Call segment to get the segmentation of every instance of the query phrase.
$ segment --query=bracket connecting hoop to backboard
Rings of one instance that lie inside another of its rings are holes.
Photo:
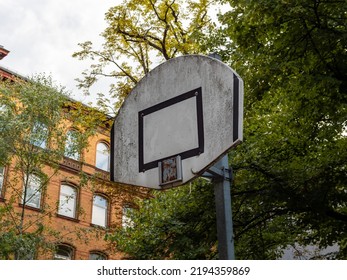
[[[231,182],[233,178],[233,174],[232,169],[231,167],[227,168],[219,168],[215,166],[212,166],[202,174],[202,177],[210,179],[217,182],[226,180]]]

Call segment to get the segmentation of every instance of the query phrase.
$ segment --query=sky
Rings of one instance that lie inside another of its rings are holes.
[[[87,103],[95,100],[93,93],[104,89],[95,87],[91,96],[87,97],[76,86],[75,78],[82,78],[81,72],[89,67],[89,63],[72,57],[73,53],[80,50],[78,44],[87,41],[91,41],[97,46],[101,46],[102,40],[100,33],[107,27],[104,16],[110,7],[120,4],[123,0],[0,0],[0,45],[11,52],[4,59],[0,61],[0,65],[26,77],[44,73],[51,76],[57,84],[66,87],[74,99]],[[106,85],[99,86],[106,89]]]

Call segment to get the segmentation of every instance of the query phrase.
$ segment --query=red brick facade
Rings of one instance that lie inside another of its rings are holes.
[[[107,124],[101,124],[100,128],[96,134],[90,138],[88,142],[89,146],[82,153],[80,162],[66,157],[60,163],[58,173],[51,168],[49,162],[43,171],[49,179],[46,189],[41,195],[41,204],[39,210],[33,207],[25,206],[25,222],[33,221],[33,228],[35,228],[35,220],[43,222],[44,226],[54,231],[59,232],[58,239],[53,235],[47,238],[58,244],[64,244],[72,249],[71,259],[89,259],[91,253],[100,253],[108,259],[121,259],[123,254],[115,252],[104,239],[104,236],[107,231],[112,231],[113,228],[122,226],[122,218],[123,206],[129,204],[134,197],[146,197],[146,191],[134,187],[122,186],[109,181],[109,172],[96,168],[97,148],[97,144],[101,142],[105,144],[109,147],[110,143],[110,129]],[[14,191],[20,192],[23,188],[23,184],[20,180],[13,183],[18,174],[13,173],[13,164],[3,167],[2,186],[0,196],[0,204],[4,205],[10,198]],[[58,208],[61,192],[62,185],[67,185],[73,187],[77,191],[76,200],[76,214],[74,218],[58,214]],[[106,227],[95,226],[92,222],[93,208],[93,195],[98,194],[108,202],[107,211],[107,223]],[[53,259],[55,254],[51,251],[37,252],[35,258],[40,259]],[[0,67],[0,76],[4,79],[11,77],[13,74]],[[13,203],[16,212],[20,212],[23,206],[19,198]],[[0,47],[1,59],[9,52]],[[81,170],[83,172],[85,180],[81,184]],[[8,189],[9,182],[12,182],[12,187]],[[69,128],[67,121],[66,128],[67,132]],[[45,214],[43,215],[43,207]],[[30,226],[28,230],[30,233]]]

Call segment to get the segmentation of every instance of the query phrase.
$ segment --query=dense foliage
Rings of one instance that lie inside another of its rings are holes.
[[[116,233],[108,236],[108,239],[115,244],[118,250],[129,253],[129,258],[144,259],[213,259],[217,256],[216,241],[215,208],[214,199],[213,186],[202,179],[196,182],[178,189],[173,189],[165,191],[157,191],[153,193],[154,197],[149,199],[138,202],[138,208],[130,213],[129,217],[131,221],[127,227],[120,228]]]
[[[346,125],[347,115],[347,50],[346,1],[329,1],[308,0],[304,1],[229,1],[232,9],[219,17],[224,25],[217,37],[227,37],[228,41],[220,50],[225,60],[229,61],[245,80],[245,141],[239,148],[231,153],[231,163],[236,171],[236,184],[234,188],[235,234],[239,241],[239,254],[246,258],[266,258],[274,256],[269,253],[278,246],[296,242],[302,244],[315,244],[321,247],[338,244],[340,248],[339,258],[345,258],[347,253],[346,241],[347,211],[347,177],[346,173],[347,151]]]

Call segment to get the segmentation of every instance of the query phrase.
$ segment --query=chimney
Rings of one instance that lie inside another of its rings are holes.
[[[6,55],[10,52],[9,51],[5,49],[1,44],[0,46],[0,60],[1,60],[6,56],[8,56]]]

